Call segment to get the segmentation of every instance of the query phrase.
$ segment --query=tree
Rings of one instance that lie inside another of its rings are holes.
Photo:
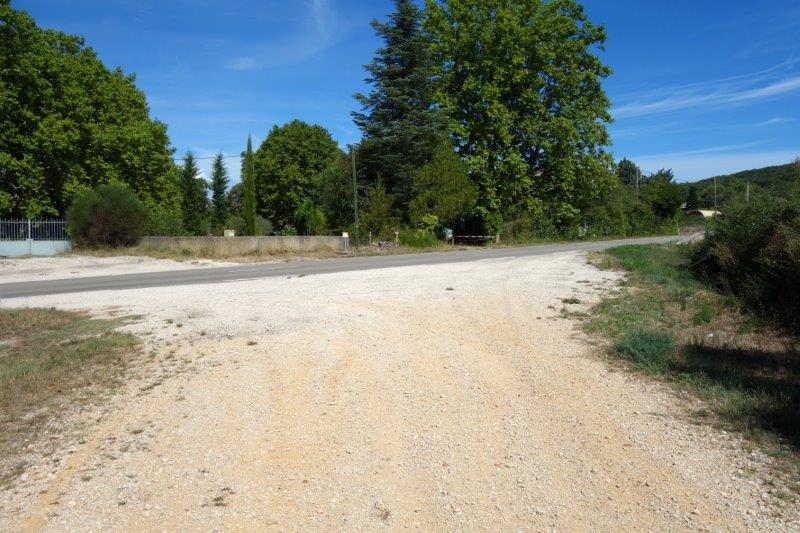
[[[296,214],[301,204],[307,199],[313,199],[317,193],[319,174],[341,156],[341,152],[327,130],[319,126],[296,120],[282,126],[273,128],[254,155],[254,172],[260,213],[271,221],[275,227],[297,226]]]
[[[418,223],[427,215],[434,215],[442,223],[453,227],[473,210],[478,192],[467,176],[466,167],[449,143],[442,142],[434,153],[432,161],[421,168],[415,173],[413,185],[414,195],[409,207],[411,220]]]
[[[0,216],[6,215],[31,217],[63,214],[75,195],[103,183],[115,181],[127,184],[146,202],[150,201],[172,208],[177,208],[179,196],[176,184],[171,178],[174,166],[165,124],[150,118],[145,96],[135,85],[133,76],[124,74],[121,69],[108,70],[82,38],[39,27],[27,13],[12,9],[8,0],[0,2],[0,148]]]
[[[647,184],[642,190],[642,199],[650,205],[653,212],[656,216],[663,219],[675,217],[682,202],[682,194],[679,186],[673,182],[673,173],[671,169],[662,169],[647,177]]]
[[[180,186],[182,194],[182,209],[184,220],[184,228],[192,234],[198,235],[205,234],[208,230],[208,198],[206,193],[207,183],[202,179],[193,154],[189,151],[185,155],[180,177]]]
[[[211,187],[212,191],[213,223],[218,229],[224,226],[229,214],[229,207],[227,193],[228,176],[224,163],[223,155],[221,153],[216,156],[212,165]]]
[[[256,186],[254,168],[254,161],[255,155],[252,149],[252,141],[250,136],[248,136],[246,150],[242,155],[241,166],[242,185],[241,208],[241,215],[244,221],[243,230],[245,235],[256,235],[256,217],[257,205]]]
[[[354,121],[363,132],[364,138],[360,152],[361,163],[372,180],[380,178],[401,207],[406,207],[411,196],[413,173],[430,160],[437,140],[446,128],[447,117],[435,102],[435,69],[430,40],[421,29],[423,13],[412,0],[395,0],[395,9],[386,24],[373,19],[371,24],[384,43],[384,47],[378,49],[372,62],[364,66],[369,75],[365,81],[374,87],[368,95],[359,93],[354,96],[362,106],[362,112],[353,112]]]
[[[344,154],[340,154],[318,177],[317,201],[324,212],[329,225],[331,229],[344,230],[354,223],[353,181],[351,159]]]
[[[364,231],[371,233],[374,238],[389,237],[391,231],[395,230],[399,221],[393,216],[392,212],[393,200],[382,183],[377,182],[368,189],[366,193],[360,223]]]
[[[601,166],[610,166],[610,159],[601,148],[610,143],[605,124],[611,120],[609,112],[610,102],[600,83],[611,71],[593,52],[603,47],[606,37],[605,28],[591,23],[575,0],[426,0],[428,16],[426,24],[433,40],[442,79],[438,99],[453,121],[458,150],[465,159],[471,176],[479,191],[477,210],[489,231],[497,230],[503,219],[533,211],[548,210],[560,226],[577,223],[579,212],[576,206],[575,184],[577,180],[593,183],[580,173],[596,165],[590,160],[600,160]]]
[[[641,172],[638,166],[626,158],[623,158],[619,163],[617,167],[617,175],[621,183],[625,185],[631,186],[642,185],[638,181],[641,175]]]

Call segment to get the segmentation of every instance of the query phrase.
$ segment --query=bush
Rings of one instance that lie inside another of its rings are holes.
[[[421,229],[412,229],[401,231],[399,235],[399,241],[402,245],[414,248],[424,248],[437,245],[439,242],[435,235],[430,230],[419,228]]]
[[[731,208],[711,224],[704,240],[696,246],[692,257],[695,271],[716,286],[737,296],[745,306],[795,333],[800,333],[800,265],[800,198],[784,199],[774,197]]]
[[[95,189],[78,194],[67,212],[67,221],[70,234],[76,245],[88,247],[111,246],[128,246],[136,244],[144,233],[147,216],[147,210],[132,191],[123,185],[112,183],[99,186]]]
[[[171,207],[148,201],[145,205],[147,213],[144,231],[146,235],[159,236],[168,236],[185,235],[186,231],[183,226],[183,219],[180,207]]]
[[[624,358],[645,369],[653,371],[665,371],[669,366],[669,357],[675,349],[675,341],[669,333],[650,329],[645,329],[627,333],[624,337],[616,346],[617,353]]]
[[[242,236],[246,235],[245,230],[245,220],[239,215],[231,215],[227,218],[224,229],[230,229],[234,230],[236,236]],[[256,236],[270,235],[273,231],[273,226],[269,221],[260,215],[256,215],[255,222]]]

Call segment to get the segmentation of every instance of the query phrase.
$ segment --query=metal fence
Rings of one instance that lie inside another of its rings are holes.
[[[27,240],[40,241],[70,241],[65,220],[56,219],[48,220],[22,219],[0,219],[0,240],[5,241],[23,241]]]

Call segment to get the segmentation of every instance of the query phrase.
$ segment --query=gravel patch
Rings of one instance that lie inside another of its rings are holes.
[[[569,309],[589,305],[618,282],[619,274],[597,270],[579,252],[542,256],[189,286],[11,299],[2,306],[47,306],[143,314],[142,321],[127,327],[144,337],[154,359],[108,408],[81,415],[89,424],[81,442],[65,446],[63,454],[32,463],[19,485],[0,494],[0,529],[77,530],[405,529],[440,530],[793,530],[799,526],[797,509],[763,497],[768,481],[756,473],[768,458],[746,451],[741,437],[687,422],[689,403],[664,386],[607,367],[571,320],[560,317],[564,298],[582,301]]]

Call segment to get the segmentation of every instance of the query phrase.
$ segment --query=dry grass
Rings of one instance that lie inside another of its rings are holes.
[[[66,410],[97,401],[99,393],[119,383],[126,366],[138,352],[138,341],[131,335],[115,330],[129,319],[97,320],[80,313],[53,310],[55,309],[0,309],[0,485],[10,482],[24,469],[26,448],[58,432],[58,419]]]

